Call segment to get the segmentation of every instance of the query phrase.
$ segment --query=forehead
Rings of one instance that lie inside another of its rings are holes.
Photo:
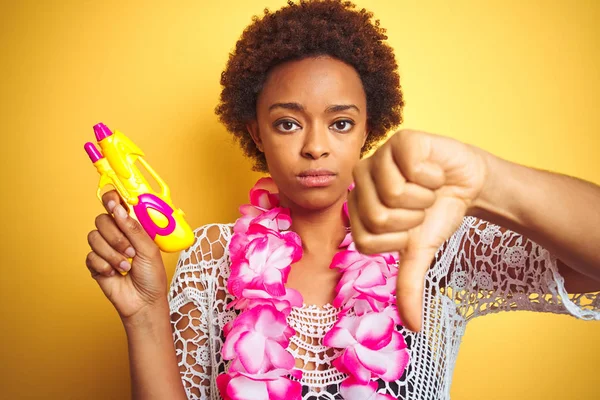
[[[333,104],[355,104],[362,110],[366,110],[366,98],[360,77],[353,67],[332,57],[319,57],[287,62],[279,65],[270,72],[258,100],[259,105],[269,105],[276,102],[298,102],[308,109],[313,108],[323,108]]]

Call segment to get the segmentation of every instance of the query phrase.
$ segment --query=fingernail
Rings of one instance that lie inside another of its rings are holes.
[[[119,218],[124,219],[127,217],[127,213],[123,207],[119,204],[115,206],[115,213]]]
[[[130,263],[124,260],[119,264],[120,269],[125,272],[129,271],[131,268],[131,267]]]
[[[112,200],[110,200],[107,205],[109,211],[112,212],[116,204],[116,202]]]
[[[136,254],[134,249],[131,247],[129,247],[125,250],[125,254],[131,258],[133,258],[135,255]]]

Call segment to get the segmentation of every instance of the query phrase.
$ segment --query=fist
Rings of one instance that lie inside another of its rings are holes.
[[[467,212],[482,191],[488,174],[485,151],[449,138],[418,131],[403,130],[396,133],[369,158],[360,161],[353,172],[356,188],[349,193],[348,204],[353,236],[358,250],[366,254],[396,251],[400,253],[397,287],[398,310],[404,325],[414,331],[420,330],[421,322],[424,279],[438,249],[458,228]]]
[[[139,311],[160,301],[166,300],[167,290],[167,278],[159,248],[135,219],[128,215],[116,191],[104,193],[102,200],[107,212],[97,216],[95,221],[96,229],[91,231],[88,235],[88,240],[91,250],[86,259],[86,265],[92,276],[97,282],[104,294],[112,303],[123,320],[135,316]]]

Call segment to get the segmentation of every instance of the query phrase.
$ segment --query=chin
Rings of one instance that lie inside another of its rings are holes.
[[[318,188],[304,189],[297,191],[290,196],[290,200],[300,207],[301,207],[307,210],[317,211],[329,208],[337,203],[343,195],[345,193],[337,188],[329,187],[331,188]]]

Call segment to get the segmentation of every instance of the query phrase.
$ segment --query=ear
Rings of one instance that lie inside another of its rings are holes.
[[[246,128],[255,144],[259,150],[260,152],[264,152],[263,149],[262,143],[259,132],[257,120],[253,120],[246,124]]]
[[[370,131],[368,124],[367,125],[365,128],[363,140],[361,147],[362,148],[363,148],[369,135]]]

